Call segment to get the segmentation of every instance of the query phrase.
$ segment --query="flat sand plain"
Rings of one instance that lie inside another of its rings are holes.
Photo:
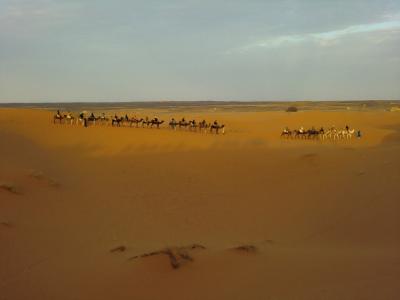
[[[52,124],[53,112],[40,109],[0,108],[0,299],[231,299],[400,299],[400,113],[380,110],[356,111],[330,111],[312,110],[289,113],[281,111],[216,111],[190,109],[173,112],[152,107],[134,111],[140,116],[155,116],[168,121],[171,116],[221,121],[227,128],[225,136],[170,130],[165,125],[162,129],[66,126]],[[343,141],[306,141],[281,139],[279,135],[284,126],[295,127],[328,126],[344,127],[348,125],[363,132],[362,138]]]

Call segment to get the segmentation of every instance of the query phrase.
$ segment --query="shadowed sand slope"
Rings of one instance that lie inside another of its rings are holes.
[[[223,135],[209,135],[164,129],[61,126],[52,124],[52,114],[46,111],[1,109],[0,117],[0,299],[382,299],[398,299],[400,295],[400,211],[398,182],[400,178],[400,114],[385,112],[304,112],[293,114],[278,112],[215,113],[202,114],[192,110],[186,116],[220,120],[227,125],[227,133]],[[278,138],[283,127],[347,125],[363,130],[364,137],[359,140],[328,142],[285,140]],[[150,109],[147,114],[157,114],[166,121],[171,115]]]

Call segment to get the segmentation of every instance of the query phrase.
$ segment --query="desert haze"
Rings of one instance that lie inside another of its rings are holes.
[[[123,108],[88,107],[96,113],[154,116],[166,121],[160,129],[123,126],[53,124],[55,109],[0,107],[0,300],[93,299],[230,299],[400,299],[400,112],[380,107],[325,109],[324,103],[305,109],[302,103],[298,112],[289,113],[281,109],[272,110],[242,105],[225,107],[203,106]],[[280,137],[283,128],[287,125],[290,129],[335,126],[342,129],[347,125],[362,132],[361,138],[333,140],[289,138]],[[212,121],[217,120],[226,126],[225,134],[214,134],[167,128],[170,117]],[[74,107],[75,113],[86,108]]]

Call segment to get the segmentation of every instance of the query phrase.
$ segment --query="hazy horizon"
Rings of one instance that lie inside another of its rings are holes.
[[[386,0],[337,0],[236,1],[208,0],[135,1],[21,0],[0,0],[0,103],[118,102],[165,101],[333,101],[400,100],[400,1]]]

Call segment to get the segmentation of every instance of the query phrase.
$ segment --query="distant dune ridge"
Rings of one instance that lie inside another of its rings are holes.
[[[201,134],[184,130],[173,130],[163,124],[160,129],[101,126],[88,127],[52,124],[57,105],[3,105],[0,113],[0,299],[233,299],[398,299],[400,295],[400,194],[397,188],[400,177],[400,114],[390,111],[398,102],[382,102],[297,103],[298,113],[285,112],[292,103],[193,103],[182,105],[170,104],[83,104],[59,105],[61,110],[104,112],[108,115],[126,113],[159,118],[168,121],[173,118],[217,120],[228,127],[225,135]],[[281,138],[284,127],[294,129],[324,126],[342,128],[347,125],[362,132],[361,138],[330,140]]]
[[[103,110],[109,110],[114,111],[138,109],[169,111],[168,110],[185,112],[206,110],[211,112],[215,109],[225,111],[285,111],[289,107],[295,107],[305,111],[314,110],[332,111],[333,110],[353,110],[357,111],[374,110],[395,110],[400,107],[400,100],[369,100],[365,101],[360,100],[356,101],[257,101],[149,101],[145,102],[141,101],[123,102],[112,101],[108,102],[79,102],[57,103],[48,102],[34,103],[0,103],[0,108],[18,108],[56,110],[58,109],[76,112],[84,110],[94,111]]]

